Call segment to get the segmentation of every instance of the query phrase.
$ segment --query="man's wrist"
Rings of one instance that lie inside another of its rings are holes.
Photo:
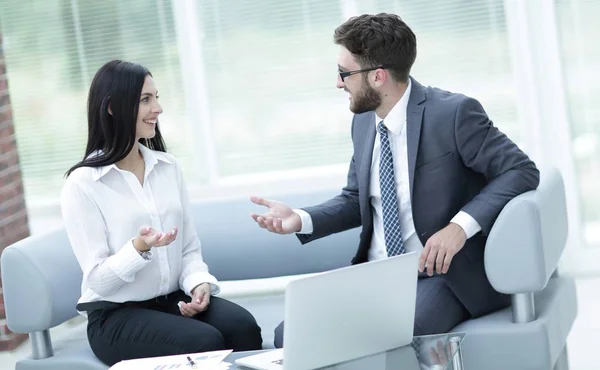
[[[313,232],[313,226],[311,217],[309,213],[302,209],[293,209],[294,213],[300,218],[300,230],[296,231],[296,233],[301,234],[312,234]]]
[[[451,220],[450,222],[460,226],[465,234],[467,239],[471,238],[472,236],[481,231],[481,227],[479,223],[469,214],[463,211],[459,211]]]
[[[456,232],[460,233],[465,237],[463,238],[468,239],[468,235],[467,235],[466,231],[463,226],[456,222],[451,221],[448,225],[452,225],[456,231]]]
[[[297,219],[298,226],[297,227],[295,231],[294,229],[294,233],[298,233],[302,230],[302,226],[303,224],[301,216],[298,213],[294,212],[294,214]]]

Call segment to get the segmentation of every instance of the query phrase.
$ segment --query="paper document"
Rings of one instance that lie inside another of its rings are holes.
[[[122,361],[112,366],[109,370],[185,370],[189,369],[206,370],[225,370],[232,366],[228,363],[223,362],[226,356],[230,354],[233,350],[223,350],[221,351],[215,351],[180,355],[157,357],[129,360]]]

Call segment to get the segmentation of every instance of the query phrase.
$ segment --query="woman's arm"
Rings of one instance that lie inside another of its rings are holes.
[[[123,285],[134,281],[135,274],[151,261],[142,258],[135,248],[131,239],[124,241],[124,245],[113,255],[110,254],[107,238],[108,231],[102,214],[98,206],[91,197],[87,195],[80,185],[73,181],[67,181],[63,189],[61,197],[61,205],[64,224],[74,253],[82,269],[84,277],[87,281],[89,288],[102,297],[107,296],[119,289]]]
[[[182,239],[182,271],[179,280],[180,287],[187,295],[192,296],[192,290],[197,286],[203,283],[209,283],[211,287],[211,294],[217,294],[220,289],[216,278],[209,273],[207,264],[203,260],[200,241],[198,237],[194,223],[190,215],[190,207],[187,189],[182,173],[181,169],[177,163],[178,182],[183,214],[183,224],[180,231]]]

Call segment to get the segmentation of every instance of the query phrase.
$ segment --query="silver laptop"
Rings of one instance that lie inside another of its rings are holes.
[[[259,370],[302,370],[320,368],[385,351],[410,344],[413,336],[419,253],[413,252],[402,255],[334,270],[292,281],[286,286],[285,303],[285,315],[284,348],[261,353],[236,360],[236,364]]]

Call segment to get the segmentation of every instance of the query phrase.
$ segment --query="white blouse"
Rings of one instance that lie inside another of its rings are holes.
[[[142,301],[173,292],[180,289],[190,296],[193,288],[204,282],[210,283],[213,295],[219,292],[218,281],[209,272],[201,254],[201,244],[196,233],[194,222],[190,217],[188,196],[180,167],[173,156],[166,153],[151,150],[140,144],[140,150],[146,165],[142,186],[134,174],[120,169],[115,164],[98,168],[82,167],[73,171],[66,181],[62,190],[61,201],[63,219],[73,251],[83,271],[82,294],[79,303],[91,302],[101,300],[121,303],[127,301]],[[168,246],[151,248],[151,259],[144,259],[134,247],[132,242],[142,226],[150,226],[158,232],[168,232],[177,226],[178,230],[177,238]]]

